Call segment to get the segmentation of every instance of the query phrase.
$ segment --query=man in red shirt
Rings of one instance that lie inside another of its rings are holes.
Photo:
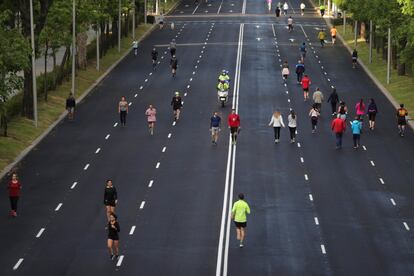
[[[232,140],[232,144],[235,145],[237,140],[237,136],[239,132],[240,126],[240,118],[238,114],[236,114],[236,110],[234,109],[232,109],[232,113],[228,116],[228,123],[231,133]]]
[[[336,149],[338,149],[342,148],[342,138],[343,134],[345,131],[346,127],[345,120],[341,119],[339,115],[338,116],[338,117],[333,120],[331,124],[332,131],[335,133],[336,137]]]
[[[303,90],[304,100],[305,102],[308,98],[309,100],[308,92],[309,94],[309,88],[311,84],[311,81],[309,77],[305,73],[304,77],[303,77],[301,82]]]

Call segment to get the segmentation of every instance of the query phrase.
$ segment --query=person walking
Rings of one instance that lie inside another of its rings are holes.
[[[299,50],[300,50],[300,54],[302,63],[304,63],[304,60],[306,56],[307,50],[306,44],[307,43],[303,42],[300,47]]]
[[[378,113],[378,109],[376,104],[373,98],[371,98],[370,102],[367,109],[368,109],[367,114],[368,114],[369,124],[369,128],[374,131],[375,125],[376,114]]]
[[[346,104],[344,101],[340,101],[339,107],[338,108],[338,112],[337,112],[341,119],[345,121],[347,117],[348,111]]]
[[[147,117],[148,126],[150,135],[153,135],[154,133],[154,131],[156,119],[157,110],[150,104],[148,108],[145,113],[145,114]]]
[[[20,181],[18,179],[17,173],[13,173],[12,176],[12,177],[8,185],[9,197],[11,207],[10,216],[15,217],[17,216],[17,209],[18,201],[20,197],[20,192],[22,188]]]
[[[212,142],[213,145],[217,145],[218,138],[220,130],[221,124],[221,118],[218,114],[218,112],[214,112],[212,117],[210,119],[210,130],[211,134]]]
[[[358,116],[355,116],[355,118],[351,123],[350,121],[353,137],[354,149],[355,149],[359,148],[360,142],[360,138],[362,126],[362,124],[360,121]]]
[[[281,72],[282,74],[283,82],[286,83],[289,75],[290,75],[290,72],[288,67],[283,67]]]
[[[275,143],[279,143],[280,139],[280,131],[281,127],[285,128],[285,125],[283,121],[283,118],[280,112],[279,111],[275,111],[273,114],[271,119],[269,123],[269,126],[272,126],[274,130],[274,133]]]
[[[355,69],[357,65],[358,59],[358,52],[355,48],[352,53],[352,65],[353,69]]]
[[[178,61],[175,55],[173,55],[170,61],[170,64],[172,76],[174,79],[176,75],[176,71],[178,66]]]
[[[331,124],[331,128],[334,133],[335,133],[336,139],[336,149],[341,149],[342,147],[342,141],[343,133],[345,132],[346,128],[345,120],[343,120],[341,119],[339,113],[337,117],[337,118],[334,119]]]
[[[303,2],[301,2],[300,7],[301,12],[301,16],[304,16],[304,14],[306,6]]]
[[[303,91],[304,101],[307,101],[309,98],[309,88],[311,84],[311,81],[309,77],[305,74],[303,78],[302,79],[302,87]]]
[[[247,202],[243,199],[245,199],[243,192],[238,195],[238,201],[237,201],[233,204],[231,216],[233,220],[236,227],[236,235],[237,239],[239,242],[239,247],[241,248],[245,247],[243,243],[246,235],[247,219],[247,215],[251,214],[250,213],[250,208]]]
[[[277,6],[275,10],[275,14],[277,18],[281,16],[280,15],[281,11],[279,6]]]
[[[363,115],[365,115],[365,109],[366,107],[362,98],[361,98],[359,102],[355,105],[356,115],[357,115],[359,120],[362,121],[363,119]]]
[[[298,62],[296,66],[297,82],[299,84],[301,83],[303,76],[303,75],[305,71],[305,67],[302,61],[300,60],[298,60]]]
[[[240,130],[240,116],[237,114],[235,109],[232,109],[232,113],[228,116],[228,124],[230,129],[232,141],[232,143],[234,146],[237,142],[237,137]]]
[[[156,68],[158,56],[158,52],[156,48],[153,48],[151,52],[152,63],[153,69],[154,71]]]
[[[337,105],[339,101],[339,97],[336,91],[336,88],[333,88],[332,92],[329,97],[327,101],[328,102],[330,102],[331,106],[332,116],[335,116],[337,112]]]
[[[138,42],[139,41],[135,40],[132,42],[132,46],[134,51],[134,55],[137,56],[138,50]]]
[[[320,114],[321,110],[321,106],[324,99],[323,93],[321,92],[319,88],[316,88],[316,90],[313,94],[313,98],[314,104],[318,110]]]
[[[289,6],[287,2],[286,1],[283,5],[283,12],[285,16],[286,16],[288,12]]]
[[[408,112],[406,108],[405,109],[404,104],[400,104],[400,108],[397,109],[397,122],[399,131],[399,135],[402,137],[404,136],[406,124],[407,124],[406,116],[408,116]]]
[[[126,100],[125,96],[122,96],[120,101],[118,105],[118,112],[120,115],[120,120],[121,126],[125,126],[126,124],[126,118],[128,111],[128,106],[129,106],[127,101]]]
[[[117,217],[115,213],[111,212],[109,216],[109,219],[107,227],[108,231],[107,245],[110,255],[110,260],[114,260],[118,259],[119,255],[119,238],[120,226],[117,220]]]
[[[108,221],[110,220],[110,215],[115,212],[115,208],[118,201],[117,198],[117,191],[112,182],[112,180],[107,180],[104,192],[104,204],[106,208],[106,213]]]
[[[316,104],[313,104],[313,105],[309,113],[309,116],[311,119],[312,133],[315,133],[316,131],[318,121],[320,114],[319,110]]]
[[[174,117],[174,121],[178,121],[179,120],[182,106],[182,98],[180,97],[180,93],[177,91],[176,90],[174,97],[172,98],[171,105],[173,108]]]
[[[171,57],[175,56],[176,52],[176,47],[177,47],[175,39],[171,39],[173,40],[171,41],[169,46],[170,50],[170,53]]]
[[[291,143],[294,143],[296,139],[296,135],[297,121],[297,117],[294,111],[295,110],[290,110],[290,112],[288,116],[288,124],[290,135]]]
[[[71,92],[66,100],[66,109],[68,113],[68,119],[72,121],[74,118],[74,114],[76,105],[76,101]]]

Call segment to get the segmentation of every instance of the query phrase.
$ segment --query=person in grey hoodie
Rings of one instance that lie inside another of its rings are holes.
[[[313,94],[313,100],[316,107],[319,111],[320,113],[321,111],[321,106],[324,99],[323,93],[321,92],[319,88],[316,88],[316,90]]]
[[[295,110],[290,110],[290,112],[288,116],[288,125],[290,133],[291,143],[294,143],[296,138],[296,133],[297,121],[297,117],[294,111]]]

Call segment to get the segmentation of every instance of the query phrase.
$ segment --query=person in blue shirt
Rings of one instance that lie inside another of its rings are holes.
[[[299,60],[297,65],[296,66],[297,82],[299,84],[301,83],[303,75],[305,71],[305,67],[302,61],[300,60]]]
[[[217,112],[214,112],[213,115],[210,120],[210,128],[212,140],[212,144],[215,145],[217,145],[218,137],[221,125],[221,119]]]
[[[306,44],[307,43],[303,42],[299,49],[300,50],[301,60],[303,64],[304,62],[304,58],[305,60],[307,50],[306,48]]]
[[[362,126],[362,123],[358,119],[357,115],[354,120],[350,123],[351,125],[352,132],[353,136],[354,148],[355,149],[359,148],[360,142],[360,138]]]

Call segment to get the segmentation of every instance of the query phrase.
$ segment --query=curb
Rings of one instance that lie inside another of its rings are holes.
[[[55,121],[41,134],[27,147],[7,166],[0,172],[0,180],[4,178],[25,156],[45,138],[62,120],[66,118],[67,114],[66,110],[58,117],[59,118]],[[84,91],[84,93],[79,96],[76,101],[77,104],[81,103],[86,96],[100,83],[101,83],[112,70],[133,50],[129,49],[98,78],[91,86]],[[152,33],[158,26],[157,24],[153,24],[153,26],[142,35],[138,40],[139,43]],[[179,5],[181,1],[177,1],[177,3],[171,7],[167,14],[169,13]]]

